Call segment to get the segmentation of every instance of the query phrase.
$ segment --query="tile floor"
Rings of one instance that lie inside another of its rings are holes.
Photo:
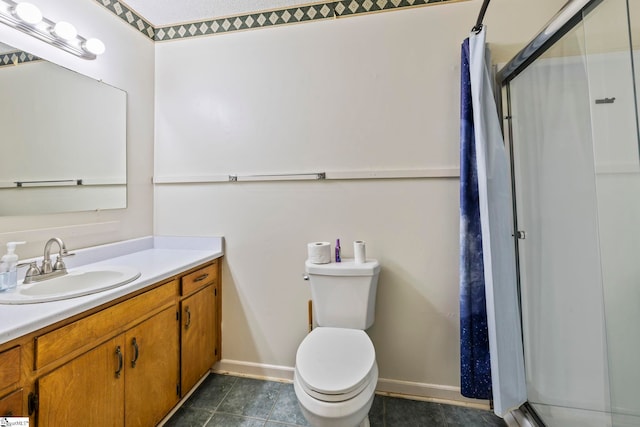
[[[232,376],[211,374],[185,403],[166,423],[164,427],[275,427],[308,426],[299,409],[292,384],[287,384]],[[369,415],[371,427],[408,427],[412,426],[455,427],[484,427],[507,426],[502,420],[488,411],[456,406],[376,395]]]

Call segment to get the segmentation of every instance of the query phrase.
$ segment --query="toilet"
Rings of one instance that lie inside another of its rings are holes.
[[[368,413],[372,405],[378,378],[378,370],[373,343],[365,331],[374,323],[376,293],[380,267],[378,261],[370,259],[363,263],[356,263],[352,260],[344,260],[340,263],[317,264],[306,261],[305,268],[311,287],[314,317],[317,325],[303,340],[297,350],[294,375],[294,388],[302,413],[310,425],[316,427],[369,427]]]

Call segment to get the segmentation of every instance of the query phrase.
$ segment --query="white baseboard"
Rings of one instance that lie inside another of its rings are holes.
[[[459,387],[421,383],[389,379],[379,378],[376,390],[377,393],[391,396],[408,398],[418,400],[431,401],[483,409],[490,409],[489,401],[465,398],[460,393]],[[264,364],[226,359],[223,359],[212,368],[213,373],[226,374],[268,380],[284,382],[293,382],[294,368],[286,366]]]
[[[388,379],[379,378],[376,392],[389,395],[414,399],[466,406],[471,407],[488,410],[490,405],[488,400],[470,399],[461,395],[459,387],[443,385],[431,384]]]
[[[294,368],[285,366],[264,364],[226,359],[223,359],[214,365],[212,371],[215,373],[225,374],[268,380],[284,382],[293,382]]]

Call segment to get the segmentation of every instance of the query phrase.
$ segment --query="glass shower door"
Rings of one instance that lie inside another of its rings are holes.
[[[518,230],[524,231],[519,242],[520,283],[525,361],[529,402],[547,426],[572,427],[640,426],[640,366],[637,361],[640,348],[640,180],[637,113],[627,0],[603,0],[575,27],[508,84],[512,155]]]
[[[605,349],[607,357],[612,419],[613,426],[640,426],[640,367],[638,363],[640,348],[640,194],[640,166],[638,148],[637,104],[633,70],[640,65],[632,56],[638,57],[629,43],[632,37],[628,9],[633,3],[637,8],[637,1],[619,0],[606,0],[584,18],[585,34],[591,108],[591,116],[595,161],[598,224],[607,345]]]
[[[580,25],[565,36],[510,83],[514,166],[518,228],[524,232],[525,239],[519,241],[520,276],[526,376],[529,401],[548,426],[569,427],[603,427],[606,420],[594,420],[594,414],[609,411],[607,364],[603,350],[606,346],[602,290],[593,145],[591,126],[587,65],[584,54],[584,27]]]

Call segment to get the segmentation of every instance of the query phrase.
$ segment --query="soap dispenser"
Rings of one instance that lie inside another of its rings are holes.
[[[6,244],[7,248],[7,252],[0,260],[0,291],[5,291],[13,289],[17,286],[17,272],[18,256],[15,251],[17,245],[27,243],[25,242],[9,242]]]

